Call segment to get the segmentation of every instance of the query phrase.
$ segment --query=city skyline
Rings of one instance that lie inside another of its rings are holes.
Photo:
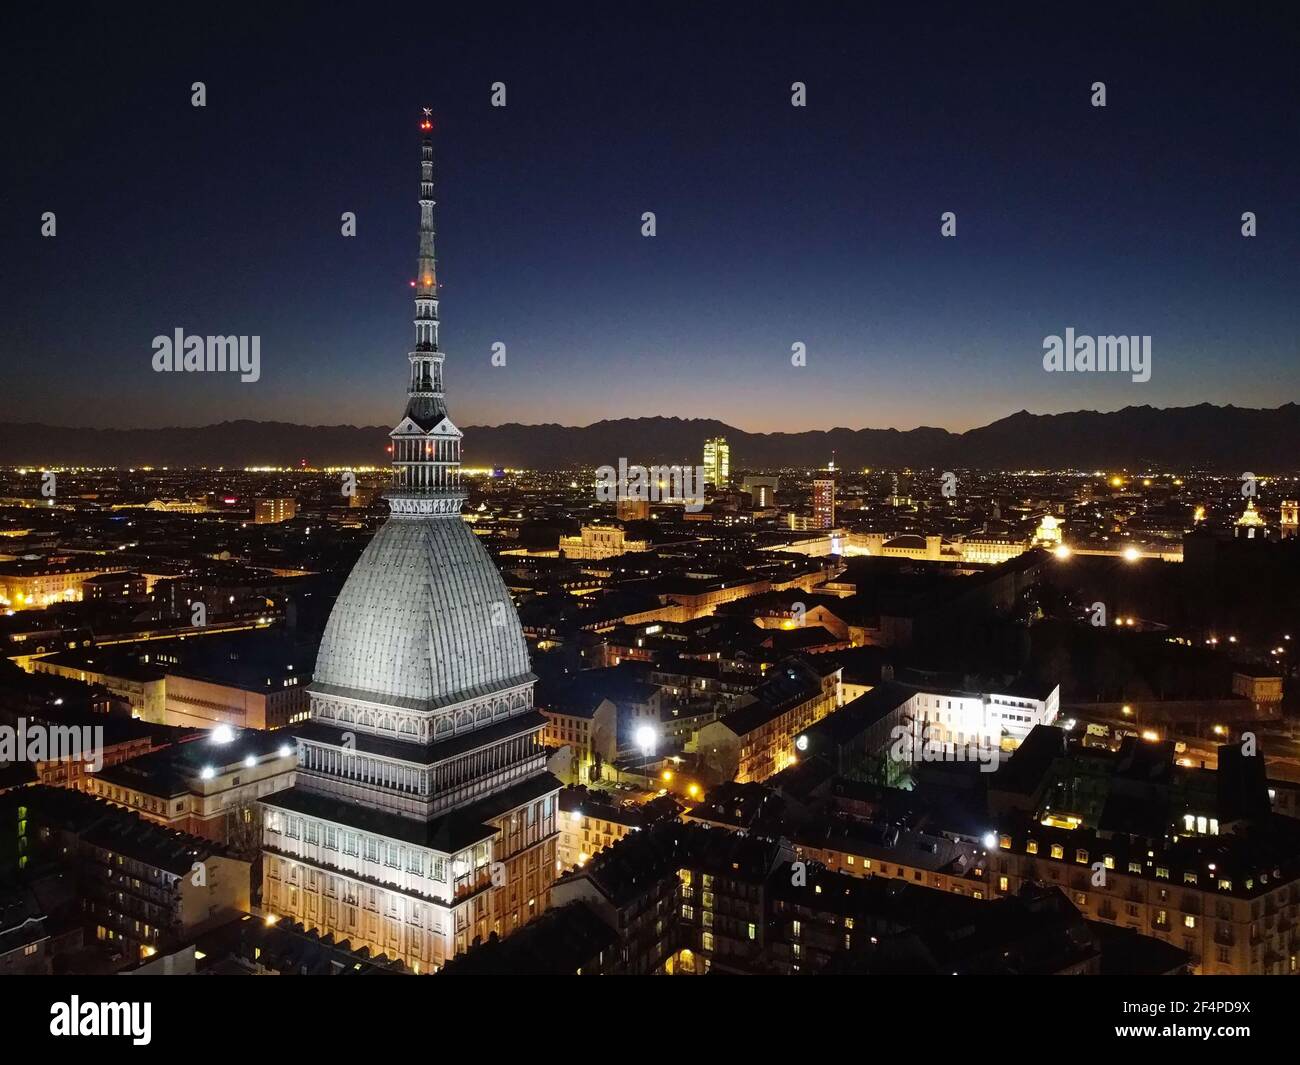
[[[0,974],[49,977],[15,1015],[38,1034],[193,1046],[195,996],[186,984],[134,981],[107,1002],[103,975],[672,976],[861,976],[890,1017],[920,1026],[935,1012],[897,976],[1027,976],[1011,1043],[1060,1038],[1058,975],[1124,977],[1081,984],[1079,1038],[1250,1038],[1286,1017],[1276,976],[1300,975],[1300,425],[1291,110],[1297,78],[1287,24],[1157,6],[1116,19],[1053,12],[881,11],[759,5],[684,10],[372,13],[348,22],[297,10],[146,17],[24,13],[13,211],[20,224],[0,352],[13,367],[0,427],[0,950]],[[412,980],[331,984],[289,1039],[301,1051],[360,1021],[368,1043],[406,1017]],[[244,985],[205,981],[202,997],[223,1017],[248,1014]],[[973,979],[972,1010],[987,1017],[1006,985]],[[1246,977],[1226,984],[1146,982],[1154,976]]]
[[[203,425],[241,417],[334,425],[341,395],[356,425],[386,424],[408,282],[399,146],[410,117],[393,99],[431,102],[439,141],[446,289],[455,309],[444,333],[466,425],[591,421],[636,416],[713,417],[740,428],[791,428],[972,428],[1024,408],[1036,413],[1214,402],[1266,408],[1300,393],[1294,292],[1300,229],[1288,205],[1297,149],[1274,102],[1295,88],[1282,34],[1213,14],[1168,25],[1153,8],[1119,42],[1084,26],[1066,40],[1046,14],[979,22],[959,13],[877,14],[843,44],[830,42],[851,24],[827,10],[767,41],[760,17],[745,26],[708,14],[685,41],[652,18],[626,26],[543,19],[504,49],[471,17],[450,18],[442,33],[458,47],[427,72],[399,57],[418,48],[381,19],[340,41],[283,17],[247,46],[239,80],[221,80],[219,59],[232,31],[218,27],[183,58],[164,47],[177,28],[165,19],[145,29],[116,21],[73,41],[48,27],[22,61],[36,102],[17,114],[20,157],[4,227],[26,268],[9,282],[18,311],[0,324],[0,350],[11,367],[9,421],[46,421],[45,369],[66,368],[65,394],[83,426]],[[261,377],[255,383],[152,371],[150,341],[175,330],[261,337]],[[1044,338],[1066,333],[1151,336],[1151,379],[1043,372]],[[92,39],[102,65],[49,64],[52,49],[80,48]],[[558,72],[540,60],[552,40],[588,60]],[[302,71],[327,56],[342,72],[329,84]],[[1158,30],[1181,46],[1154,54],[1143,42]],[[97,325],[85,334],[68,331],[68,313]],[[956,237],[941,236],[943,212],[956,214]],[[1241,235],[1245,211],[1257,216],[1258,236]],[[45,211],[56,214],[56,236],[40,236]],[[1107,84],[1106,107],[1092,106],[1094,82]],[[355,213],[357,236],[343,237],[340,218]],[[641,236],[645,211],[655,212],[656,236]],[[805,344],[807,365],[791,366],[793,344]],[[791,106],[794,83],[806,86],[806,107]],[[205,107],[192,107],[192,84],[205,85]],[[506,365],[492,365],[494,344],[505,344]]]

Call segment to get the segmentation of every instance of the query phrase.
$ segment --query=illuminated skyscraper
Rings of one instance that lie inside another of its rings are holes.
[[[822,529],[829,529],[834,527],[835,517],[835,480],[827,478],[813,480],[812,503],[813,507],[814,527]]]
[[[704,444],[703,463],[705,484],[717,487],[725,487],[729,479],[729,460],[730,450],[726,439],[721,437],[708,439]]]
[[[494,932],[505,936],[548,907],[555,868],[558,780],[546,770],[546,751],[539,742],[545,719],[535,710],[528,650],[513,602],[492,560],[459,513],[466,497],[460,482],[461,433],[448,416],[443,388],[433,223],[432,121],[425,112],[422,147],[418,273],[415,282],[415,330],[405,415],[392,431],[394,486],[386,495],[392,512],[351,571],[326,626],[310,688],[312,721],[296,730],[300,762],[295,787],[265,799],[263,904],[269,912],[427,972]]]

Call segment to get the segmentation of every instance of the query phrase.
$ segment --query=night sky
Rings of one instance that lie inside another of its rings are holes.
[[[981,14],[975,4],[903,13],[860,5],[738,5],[725,15],[693,5],[514,6],[421,4],[402,17],[323,5],[284,12],[127,15],[125,4],[93,12],[7,13],[5,169],[0,229],[0,355],[6,391],[2,420],[114,426],[200,425],[235,418],[392,425],[403,407],[416,242],[420,106],[434,107],[442,329],[451,413],[461,426],[511,421],[580,424],[621,416],[716,417],[750,431],[936,425],[959,431],[1013,413],[1217,403],[1271,407],[1300,397],[1300,19],[1239,4],[1209,15],[1188,4],[1110,15],[1101,5],[1018,4],[1016,14]],[[260,334],[263,379],[153,373],[151,339],[180,327],[191,333]],[[1152,335],[1153,376],[1045,374],[1042,339],[1065,331]],[[958,237],[940,238],[941,212],[957,212]],[[1256,212],[1260,236],[1241,237],[1241,212]],[[40,237],[41,212],[56,211],[58,236]],[[791,107],[791,82],[807,83],[808,107]],[[358,236],[340,236],[341,212],[358,214]],[[1106,82],[1108,107],[1090,106],[1092,82]],[[206,82],[207,107],[191,107],[191,82]],[[657,213],[658,236],[641,237],[642,212]],[[494,81],[506,83],[508,107],[489,106]],[[492,342],[507,344],[507,367],[490,366]],[[807,344],[808,366],[790,366],[793,342]]]

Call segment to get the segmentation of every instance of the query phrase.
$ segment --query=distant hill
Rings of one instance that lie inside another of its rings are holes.
[[[1272,410],[1206,404],[1185,408],[1130,407],[1111,413],[1084,411],[1039,416],[1023,411],[959,435],[929,426],[910,430],[848,429],[794,433],[747,433],[715,420],[656,417],[600,421],[585,427],[516,424],[465,428],[465,464],[472,466],[503,466],[545,469],[637,462],[698,462],[705,438],[721,435],[729,439],[734,469],[824,465],[833,451],[839,467],[899,466],[1006,469],[1040,468],[1197,467],[1230,473],[1300,470],[1300,405],[1291,402]],[[308,426],[244,420],[199,427],[126,430],[63,428],[34,423],[0,423],[0,465],[290,466],[305,460],[312,465],[385,465],[388,426]]]

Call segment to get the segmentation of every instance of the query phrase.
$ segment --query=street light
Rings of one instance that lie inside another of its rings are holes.
[[[635,737],[635,742],[642,752],[647,757],[653,753],[656,742],[656,733],[654,729],[647,725],[642,725],[636,730]]]

